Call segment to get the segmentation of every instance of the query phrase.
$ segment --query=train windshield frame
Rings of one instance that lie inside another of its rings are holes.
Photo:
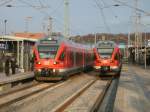
[[[111,57],[114,50],[114,48],[97,48],[97,50],[99,54],[102,58],[108,57],[109,59]]]
[[[46,58],[50,59],[54,59],[57,53],[59,46],[57,45],[38,45],[39,58],[40,57],[42,59]]]

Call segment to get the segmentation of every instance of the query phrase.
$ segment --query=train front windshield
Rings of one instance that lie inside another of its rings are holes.
[[[59,46],[44,46],[46,45],[42,46],[43,45],[39,46],[38,47],[39,57],[42,59],[47,58],[54,59],[57,53],[58,47]]]
[[[113,50],[113,48],[98,48],[98,52],[100,56],[100,57],[105,58],[110,58],[112,54]]]

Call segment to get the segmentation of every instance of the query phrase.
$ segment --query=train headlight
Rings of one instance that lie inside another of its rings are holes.
[[[42,63],[38,61],[35,63],[40,65]]]
[[[94,66],[95,69],[101,69],[101,66]]]
[[[49,36],[48,40],[52,40],[51,36],[50,38]]]
[[[41,72],[41,69],[37,69],[38,72]]]
[[[55,60],[53,64],[56,65],[57,63]]]
[[[53,63],[54,65],[58,64],[58,62],[54,61]]]

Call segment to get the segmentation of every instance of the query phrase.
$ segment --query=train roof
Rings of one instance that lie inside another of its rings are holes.
[[[90,45],[85,45],[73,42],[72,40],[67,40],[69,39],[64,38],[64,36],[48,36],[50,37],[46,36],[45,38],[40,39],[37,43],[38,46],[39,44],[42,45],[49,44],[54,45],[58,44],[56,45],[61,45],[59,44],[63,43],[67,46],[70,46],[75,48],[86,49],[88,50],[92,48],[91,47]]]

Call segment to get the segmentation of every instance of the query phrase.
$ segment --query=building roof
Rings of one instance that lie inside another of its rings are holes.
[[[28,41],[35,42],[39,40],[37,39],[29,38],[19,37],[15,36],[3,35],[5,36],[0,36],[0,41]]]
[[[44,33],[26,33],[22,32],[24,33],[14,33],[14,36],[19,37],[29,38],[36,39],[40,39],[46,36],[45,35]]]
[[[24,33],[20,32],[22,33],[14,33],[14,35],[6,35],[0,36],[0,41],[28,41],[35,42],[44,37],[45,37],[45,34],[43,33],[26,33],[22,32]]]

